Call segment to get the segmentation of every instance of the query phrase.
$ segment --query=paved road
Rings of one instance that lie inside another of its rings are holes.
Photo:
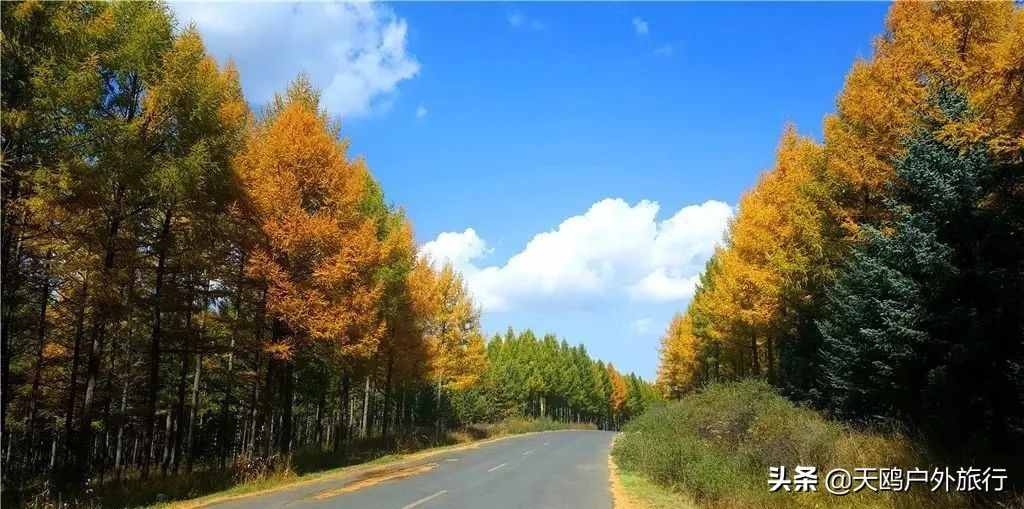
[[[608,509],[612,507],[607,459],[613,433],[594,431],[561,431],[534,434],[497,441],[476,448],[440,454],[409,463],[405,463],[366,475],[318,481],[266,495],[217,504],[212,509],[259,508],[286,507],[290,509],[337,508],[382,509],[480,508],[489,509],[523,508],[536,509]]]

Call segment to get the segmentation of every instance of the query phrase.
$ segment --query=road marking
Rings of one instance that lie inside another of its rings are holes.
[[[507,465],[507,463],[503,463],[499,465],[492,468],[487,471],[488,473],[493,472]]]
[[[451,458],[444,460],[447,462],[456,462],[460,460],[457,458]]]
[[[534,450],[530,450],[523,452],[523,456],[528,455],[534,452]]]
[[[434,494],[423,498],[422,498],[403,507],[402,509],[412,509],[416,507],[433,499],[443,495],[447,493],[447,490],[442,490]]]
[[[543,442],[545,443],[542,445],[547,446],[549,445],[549,442]]]

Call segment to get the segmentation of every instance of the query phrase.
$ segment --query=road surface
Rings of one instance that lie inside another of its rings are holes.
[[[367,473],[322,480],[276,491],[272,493],[215,504],[211,509],[266,508],[310,509],[317,508],[400,509],[473,508],[496,509],[518,508],[541,509],[551,508],[610,509],[612,504],[609,486],[608,457],[610,444],[614,433],[597,431],[559,431],[525,435],[484,444],[478,447],[434,455],[420,460],[382,467]]]

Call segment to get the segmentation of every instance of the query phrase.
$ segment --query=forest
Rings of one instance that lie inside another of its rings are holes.
[[[399,206],[389,203],[363,158],[351,156],[339,124],[322,109],[317,90],[301,75],[269,105],[254,110],[243,95],[234,65],[219,65],[207,52],[195,27],[179,27],[163,3],[26,2],[3,2],[2,413],[3,492],[38,489],[82,493],[105,483],[143,482],[154,477],[233,469],[259,462],[285,468],[293,453],[308,451],[341,455],[358,439],[393,443],[403,436],[440,436],[447,430],[519,415],[614,429],[661,396],[650,383],[590,357],[584,348],[552,336],[510,330],[487,341],[480,326],[480,312],[460,274],[419,255],[410,220]]]
[[[667,397],[677,399],[714,382],[750,378],[764,379],[791,400],[852,423],[898,427],[920,435],[958,460],[994,458],[1018,465],[1024,448],[1024,33],[1024,8],[1011,2],[932,3],[899,1],[891,7],[883,34],[876,38],[871,56],[854,63],[837,98],[835,112],[825,117],[821,142],[799,134],[793,125],[784,129],[773,164],[742,197],[722,245],[708,263],[693,301],[673,319],[663,338],[658,383]]]

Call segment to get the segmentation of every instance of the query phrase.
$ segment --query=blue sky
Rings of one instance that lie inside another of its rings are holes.
[[[685,309],[698,274],[740,196],[771,163],[784,124],[793,121],[801,132],[820,139],[822,117],[834,109],[834,100],[854,59],[870,56],[872,38],[882,32],[886,3],[658,3],[654,4],[444,3],[351,4],[173,3],[172,8],[183,23],[194,20],[215,57],[237,63],[248,100],[258,107],[302,71],[324,92],[324,105],[339,118],[354,154],[364,156],[392,202],[405,208],[415,224],[418,241],[434,260],[451,260],[465,275],[483,308],[483,325],[491,333],[510,326],[557,334],[621,368],[652,379],[656,372],[658,339],[674,312]]]

